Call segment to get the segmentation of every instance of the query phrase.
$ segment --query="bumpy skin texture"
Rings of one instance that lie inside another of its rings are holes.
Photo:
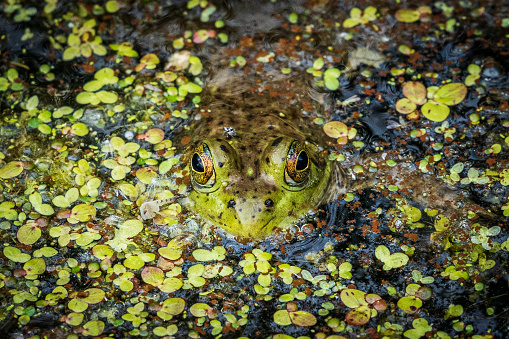
[[[190,135],[193,139],[184,152],[188,170],[191,176],[192,190],[188,198],[192,201],[190,208],[216,225],[236,236],[252,239],[262,238],[272,233],[275,228],[285,226],[329,198],[338,185],[330,180],[331,176],[337,177],[338,168],[334,163],[326,160],[327,155],[319,145],[324,145],[326,137],[319,126],[313,123],[311,117],[305,117],[299,102],[310,97],[299,97],[299,90],[291,80],[286,79],[272,84],[269,90],[254,91],[234,86],[217,87],[210,90],[208,110],[201,113],[198,119],[189,126]]]

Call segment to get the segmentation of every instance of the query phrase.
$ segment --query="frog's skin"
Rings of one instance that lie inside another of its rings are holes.
[[[297,93],[288,81],[278,83],[278,97],[228,86],[216,87],[209,92],[210,104],[189,127],[193,141],[188,145],[185,155],[188,171],[191,177],[192,190],[189,195],[192,210],[233,235],[250,239],[259,239],[271,234],[277,227],[285,227],[314,207],[329,200],[336,192],[338,180],[329,180],[338,177],[340,170],[336,163],[327,161],[327,153],[323,151],[324,139],[332,140],[324,135],[320,126],[313,123],[311,118],[304,117],[302,107],[298,104],[299,96],[285,100],[284,93]]]

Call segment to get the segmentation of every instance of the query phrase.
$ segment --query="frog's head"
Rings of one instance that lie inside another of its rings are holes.
[[[193,209],[202,216],[234,235],[251,239],[262,238],[272,233],[274,229],[298,218],[323,201],[327,191],[332,164],[325,159],[316,145],[307,141],[297,139],[295,135],[273,135],[262,140],[253,141],[257,145],[240,145],[230,138],[212,138],[200,141],[188,155],[188,165],[191,175],[192,191],[189,197],[194,203]]]

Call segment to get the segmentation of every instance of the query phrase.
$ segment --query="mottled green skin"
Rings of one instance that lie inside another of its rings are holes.
[[[317,144],[317,140],[311,135],[322,135],[321,127],[303,118],[299,105],[290,105],[262,95],[243,93],[241,97],[225,95],[224,90],[220,95],[215,95],[212,104],[208,106],[208,111],[190,126],[193,141],[187,151],[187,159],[191,158],[196,147],[203,143],[207,145],[210,151],[214,166],[215,183],[212,187],[204,188],[192,179],[191,208],[205,218],[236,236],[253,239],[262,238],[272,233],[275,228],[285,226],[329,198],[329,178],[335,170],[333,164],[325,160],[326,155]],[[310,169],[308,179],[302,187],[290,186],[285,179],[285,171],[288,151],[293,141],[304,141],[304,148],[308,154]],[[225,127],[234,129],[235,133],[225,133]],[[270,199],[274,204],[266,202]]]

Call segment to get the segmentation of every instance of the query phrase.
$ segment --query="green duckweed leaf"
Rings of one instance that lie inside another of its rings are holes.
[[[409,296],[405,296],[398,300],[397,306],[406,313],[408,314],[412,314],[418,311],[422,306],[422,302],[420,299],[413,297]]]
[[[417,109],[417,105],[409,99],[407,98],[402,98],[397,101],[395,107],[398,112],[402,114],[408,114],[413,112]]]
[[[106,295],[104,291],[102,289],[96,288],[90,288],[84,291],[85,297],[81,297],[80,299],[88,304],[96,304],[104,300]]]
[[[298,326],[306,327],[315,325],[317,321],[316,317],[312,314],[308,312],[304,311],[297,311],[293,312],[289,312],[289,316],[292,323]]]
[[[357,326],[361,326],[367,323],[371,317],[371,309],[366,305],[362,305],[351,310],[346,314],[345,319],[345,320],[348,324]]]
[[[180,298],[171,298],[164,300],[162,305],[161,312],[167,313],[173,315],[177,315],[183,312],[185,307],[185,303],[184,299]]]
[[[82,136],[87,135],[89,132],[89,130],[86,124],[79,122],[81,123],[76,123],[71,126],[71,132],[73,135]]]
[[[191,306],[190,309],[191,314],[196,317],[202,317],[207,316],[207,315],[212,309],[210,306],[204,303],[196,303]]]
[[[424,116],[430,120],[437,122],[443,121],[449,116],[450,110],[448,106],[442,103],[437,102],[432,100],[429,100],[421,107],[421,111]]]
[[[27,274],[26,278],[28,279],[36,279],[38,275],[42,274],[45,272],[46,266],[44,259],[40,258],[34,258],[25,263],[23,267]],[[29,278],[29,276],[33,277]]]
[[[8,246],[3,249],[3,254],[9,259],[15,262],[24,263],[28,262],[31,258],[30,254],[22,253],[21,250],[15,247]]]
[[[114,253],[113,249],[110,246],[101,244],[100,245],[96,245],[92,248],[92,252],[94,256],[101,260],[108,259],[112,257]]]
[[[365,299],[366,293],[362,291],[354,289],[345,289],[340,292],[340,297],[343,303],[348,307],[352,308],[356,308],[363,305],[367,305],[368,304]]]
[[[39,227],[33,222],[32,223],[21,226],[18,230],[17,235],[17,239],[22,243],[26,245],[30,245],[36,242],[41,236],[41,231]]]
[[[417,10],[403,9],[401,9],[396,12],[395,16],[398,21],[406,23],[410,23],[418,21],[420,17],[420,12]]]
[[[5,179],[7,179],[15,177],[22,173],[23,169],[23,163],[20,161],[12,161],[0,168],[0,178]]]
[[[468,90],[466,86],[462,83],[450,83],[441,87],[434,95],[433,99],[438,102],[450,106],[455,105],[463,101],[466,95]]]
[[[88,308],[88,304],[85,302],[79,299],[75,298],[76,299],[73,299],[67,304],[68,308],[75,312],[80,313],[84,311]]]
[[[83,335],[88,336],[98,336],[102,334],[104,330],[105,326],[104,322],[93,320],[95,321],[90,321],[86,323],[83,327]]]

